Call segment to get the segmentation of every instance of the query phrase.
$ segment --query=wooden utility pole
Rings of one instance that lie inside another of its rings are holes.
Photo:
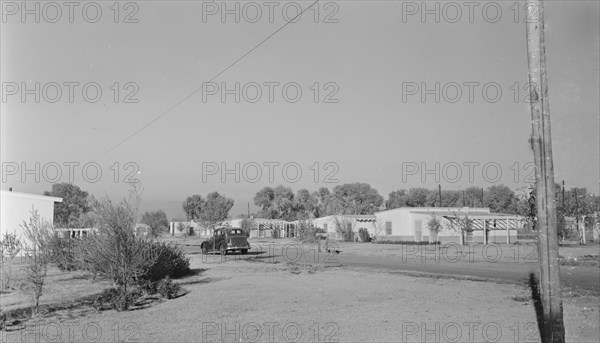
[[[536,192],[537,219],[539,226],[539,234],[540,278],[541,298],[543,309],[543,319],[541,337],[542,342],[550,342],[561,343],[565,341],[561,292],[561,285],[559,271],[557,225],[553,163],[547,78],[546,71],[544,28],[544,9],[542,0],[532,0],[527,2],[527,19],[526,23],[528,64],[529,72],[532,130],[531,144],[533,148],[537,187]]]
[[[564,214],[565,208],[565,183],[563,179],[562,182],[562,210]]]
[[[442,207],[442,197],[441,188],[441,184],[439,184],[438,187],[439,203],[439,207]]]
[[[482,186],[481,191],[481,202],[483,208],[484,206],[484,190]]]

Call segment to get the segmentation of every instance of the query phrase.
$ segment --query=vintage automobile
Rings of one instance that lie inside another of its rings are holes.
[[[230,251],[239,251],[243,254],[247,254],[250,247],[244,231],[238,228],[216,228],[212,237],[201,244],[202,253],[207,254],[213,251],[219,251],[223,255]]]

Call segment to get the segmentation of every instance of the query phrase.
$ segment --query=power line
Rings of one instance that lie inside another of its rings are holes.
[[[134,137],[160,119],[168,114],[174,109],[194,95],[198,92],[203,89],[204,84],[190,93],[176,103],[141,127],[115,145],[108,149],[91,160],[94,161],[102,157],[111,152]],[[270,39],[277,34],[284,28],[291,23],[295,22],[304,12],[311,8],[321,0],[317,0],[300,12],[292,19],[288,21],[240,57],[214,76],[207,82],[211,82],[237,64],[246,57],[253,52]]]

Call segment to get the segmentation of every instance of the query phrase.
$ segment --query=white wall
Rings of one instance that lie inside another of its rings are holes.
[[[349,217],[331,215],[329,216],[312,219],[312,224],[316,227],[321,229],[325,229],[325,223],[327,226],[326,232],[329,233],[332,239],[341,239],[341,235],[337,233],[336,226],[336,218],[343,223],[351,222],[353,232],[357,235],[360,228],[366,228],[372,237],[376,234],[376,225],[374,222],[370,222],[358,221],[357,219]]]
[[[23,221],[29,222],[32,209],[37,210],[40,218],[52,223],[54,214],[54,202],[62,202],[62,198],[50,197],[39,195],[6,191],[1,191],[0,206],[0,233],[2,236],[6,232],[12,233],[16,232],[18,237],[28,244],[31,244],[24,236],[22,227]]]

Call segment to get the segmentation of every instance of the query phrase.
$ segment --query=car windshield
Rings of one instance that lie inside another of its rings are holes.
[[[229,234],[232,235],[241,235],[243,234],[242,230],[238,229],[231,229],[233,230],[229,230]]]

